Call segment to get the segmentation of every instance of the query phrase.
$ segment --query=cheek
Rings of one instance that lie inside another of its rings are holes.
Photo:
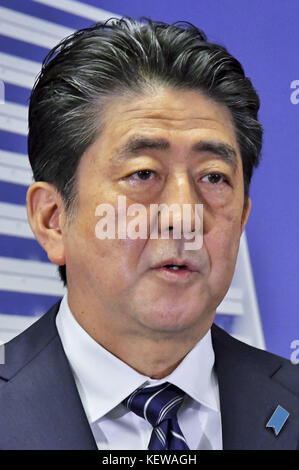
[[[210,272],[208,280],[208,284],[218,300],[218,304],[223,300],[231,284],[235,269],[235,266],[238,252],[240,237],[236,228],[236,226],[230,225],[210,231],[204,238],[204,243],[208,254],[210,265]]]
[[[81,258],[81,266],[86,272],[89,278],[101,283],[102,286],[112,286],[116,290],[128,287],[135,282],[136,272],[136,268],[146,240],[139,239],[135,240],[129,239],[122,240],[117,238],[107,239],[100,239],[96,237],[95,229],[98,218],[89,216],[80,222],[76,236],[74,238],[76,241],[73,247],[75,256]]]
[[[220,270],[225,267],[228,269],[234,267],[238,251],[241,233],[240,221],[240,217],[229,216],[224,219],[213,227],[209,232],[204,235],[204,243],[209,254],[212,270],[218,269]]]
[[[116,285],[119,282],[129,283],[135,278],[139,258],[143,249],[144,240],[129,240],[131,239],[121,240],[117,239],[113,240],[99,240],[95,239],[95,247],[94,251],[102,256],[103,263],[105,263],[105,267],[113,277],[113,281]]]

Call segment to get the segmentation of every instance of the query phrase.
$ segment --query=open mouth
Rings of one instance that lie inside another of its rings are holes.
[[[177,282],[181,281],[184,282],[189,280],[195,276],[196,272],[190,265],[184,264],[172,264],[168,263],[156,267],[155,270],[162,278],[171,282]]]
[[[170,269],[174,271],[181,270],[189,270],[187,266],[185,265],[179,265],[167,264],[161,267],[163,268]]]
[[[197,278],[198,272],[197,265],[193,262],[189,260],[185,259],[178,259],[174,257],[162,261],[153,268],[156,273],[163,279],[167,280],[171,282],[184,282],[189,281]]]

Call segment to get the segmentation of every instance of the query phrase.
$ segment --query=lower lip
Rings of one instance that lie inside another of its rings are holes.
[[[155,271],[161,275],[166,279],[172,281],[180,281],[189,280],[192,276],[196,274],[196,272],[188,269],[183,269],[173,270],[169,268],[163,267],[159,268],[155,268],[154,271]]]

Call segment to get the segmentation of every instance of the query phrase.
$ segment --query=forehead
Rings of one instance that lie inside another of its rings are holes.
[[[127,92],[120,96],[110,98],[103,104],[100,123],[100,133],[94,142],[86,151],[80,162],[80,173],[93,173],[97,169],[107,176],[116,168],[120,167],[126,160],[140,156],[148,155],[161,159],[168,165],[172,162],[193,164],[200,158],[219,157],[224,162],[229,163],[238,177],[242,177],[242,161],[229,109],[197,91],[189,91],[175,90],[171,88],[162,88],[141,93]]]
[[[221,138],[228,143],[233,144],[237,147],[236,136],[230,113],[227,107],[212,100],[197,91],[184,91],[165,88],[138,95],[128,94],[107,102],[105,109],[101,137],[114,138],[119,142],[135,133],[158,134],[162,137],[166,134],[175,140],[196,138],[202,134]]]

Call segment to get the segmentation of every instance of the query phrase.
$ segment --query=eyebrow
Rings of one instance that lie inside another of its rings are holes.
[[[112,157],[112,161],[119,163],[131,158],[146,150],[153,150],[166,151],[170,149],[171,147],[170,143],[165,139],[157,139],[145,137],[133,137],[126,142],[124,146],[120,148],[114,157]],[[236,172],[238,161],[237,151],[230,145],[224,142],[217,140],[203,140],[192,145],[191,151],[198,153],[208,152],[213,154],[226,163]]]

